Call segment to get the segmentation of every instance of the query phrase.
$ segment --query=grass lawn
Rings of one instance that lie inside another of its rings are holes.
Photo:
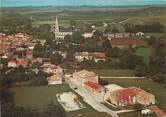
[[[12,89],[15,93],[15,104],[18,106],[30,107],[34,109],[40,109],[40,110],[50,102],[54,102],[53,101],[58,104],[59,104],[56,99],[56,97],[55,97],[57,93],[71,91],[71,90],[68,85],[64,84],[63,85],[49,86],[36,86],[32,87],[34,86],[22,87],[12,87]]]
[[[124,26],[120,24],[116,24],[116,26],[119,32],[125,32],[125,27]]]
[[[123,76],[127,77],[130,77],[135,76],[134,73],[134,71],[133,70],[119,69],[91,69],[91,71],[93,71],[99,75],[100,76],[105,76],[120,77],[125,77]]]
[[[59,104],[56,98],[56,94],[61,92],[65,92],[72,91],[67,84],[61,84],[63,85],[47,86],[38,86],[32,87],[34,86],[22,87],[12,87],[12,89],[15,93],[15,103],[17,106],[30,107],[34,109],[42,110],[48,103],[53,102],[57,105],[59,105]],[[77,111],[67,112],[67,117],[76,117],[80,115],[81,114],[82,116],[80,117],[103,117],[111,117],[111,116],[105,113],[100,113],[94,110],[94,109],[84,102],[83,102],[82,98],[80,98],[80,102],[85,106],[87,107],[83,109]]]
[[[135,54],[143,57],[145,61],[145,62],[149,62],[148,61],[151,51],[151,49],[146,47],[140,47],[142,48],[137,48]]]
[[[150,91],[151,93],[155,95],[157,102],[157,103],[159,106],[160,107],[165,108],[166,110],[166,100],[165,102],[166,98],[165,91],[165,86],[162,84],[157,83],[152,81],[153,80],[145,79],[103,79],[109,82],[110,83],[115,83],[121,86],[126,87],[134,86],[142,88],[142,89]]]

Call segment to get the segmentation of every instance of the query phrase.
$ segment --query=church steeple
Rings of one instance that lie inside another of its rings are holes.
[[[56,15],[55,29],[55,32],[59,32],[59,28],[58,19]]]

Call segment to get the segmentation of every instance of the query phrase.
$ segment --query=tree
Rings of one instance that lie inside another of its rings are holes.
[[[112,48],[111,43],[107,38],[105,38],[103,44],[102,42],[102,47],[104,51],[106,51]]]
[[[120,59],[120,63],[119,64],[121,65],[118,65],[122,67],[120,68],[134,69],[135,69],[137,65],[145,65],[143,57],[136,55],[129,51],[128,51],[124,53],[123,53],[122,57]]]
[[[85,41],[83,36],[78,32],[74,32],[72,35],[72,42],[77,44],[81,44],[85,42],[83,41]]]
[[[165,62],[166,54],[166,40],[163,38],[156,40],[156,42],[152,50],[152,52],[150,57],[148,69],[148,73],[154,81],[157,81],[161,83],[165,83],[163,81],[165,80],[164,75],[165,77],[165,66],[166,60]],[[157,79],[155,78],[158,77]]]
[[[147,74],[147,69],[145,65],[137,65],[135,69],[135,75],[139,77],[146,76]]]
[[[56,54],[52,54],[50,58],[51,58],[51,63],[56,64],[60,64],[61,63],[63,58],[59,53],[54,53]]]
[[[44,47],[40,44],[36,44],[33,50],[33,55],[37,57],[44,57],[45,52],[44,51]]]
[[[151,45],[149,46],[154,47],[156,42],[156,38],[152,36],[153,37],[150,37],[148,41],[148,45]]]
[[[117,58],[115,57],[120,57],[122,53],[122,50],[119,48],[117,47],[113,47],[115,48],[112,48],[110,53],[110,57],[114,57]]]
[[[14,101],[14,93],[10,90],[9,90],[6,88],[1,88],[0,91],[0,98],[1,102],[2,102],[9,103],[7,102],[13,103]]]

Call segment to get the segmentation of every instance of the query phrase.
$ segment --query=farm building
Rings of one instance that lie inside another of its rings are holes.
[[[112,39],[111,42],[112,47],[117,47],[121,48],[130,47],[131,46],[132,47],[136,47],[145,46],[145,41],[140,39]]]
[[[102,61],[106,61],[106,53],[100,52],[90,52],[92,53],[88,52],[76,52],[74,55],[76,60],[80,62],[86,60],[90,60],[94,59],[95,62],[97,62],[101,60]]]

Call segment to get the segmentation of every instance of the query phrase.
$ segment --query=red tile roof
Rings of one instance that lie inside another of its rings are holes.
[[[7,49],[9,47],[6,45],[0,44],[0,49]]]
[[[111,42],[112,46],[131,46],[132,45],[141,46],[145,45],[145,41],[141,39],[112,39]]]
[[[106,53],[99,52],[95,52],[94,54],[95,58],[106,58]]]
[[[98,91],[103,89],[103,86],[100,85],[94,82],[88,81],[84,83],[86,85],[90,87],[95,90],[99,90]]]
[[[17,64],[17,61],[16,60],[12,60],[7,63],[9,64]]]
[[[118,96],[122,97],[120,96],[126,97],[131,96],[132,97],[137,95],[138,94],[138,90],[136,88],[130,87],[128,88],[120,89],[115,91],[117,96],[120,97]]]
[[[27,65],[28,63],[28,61],[23,59],[18,61],[18,66],[21,65]]]

